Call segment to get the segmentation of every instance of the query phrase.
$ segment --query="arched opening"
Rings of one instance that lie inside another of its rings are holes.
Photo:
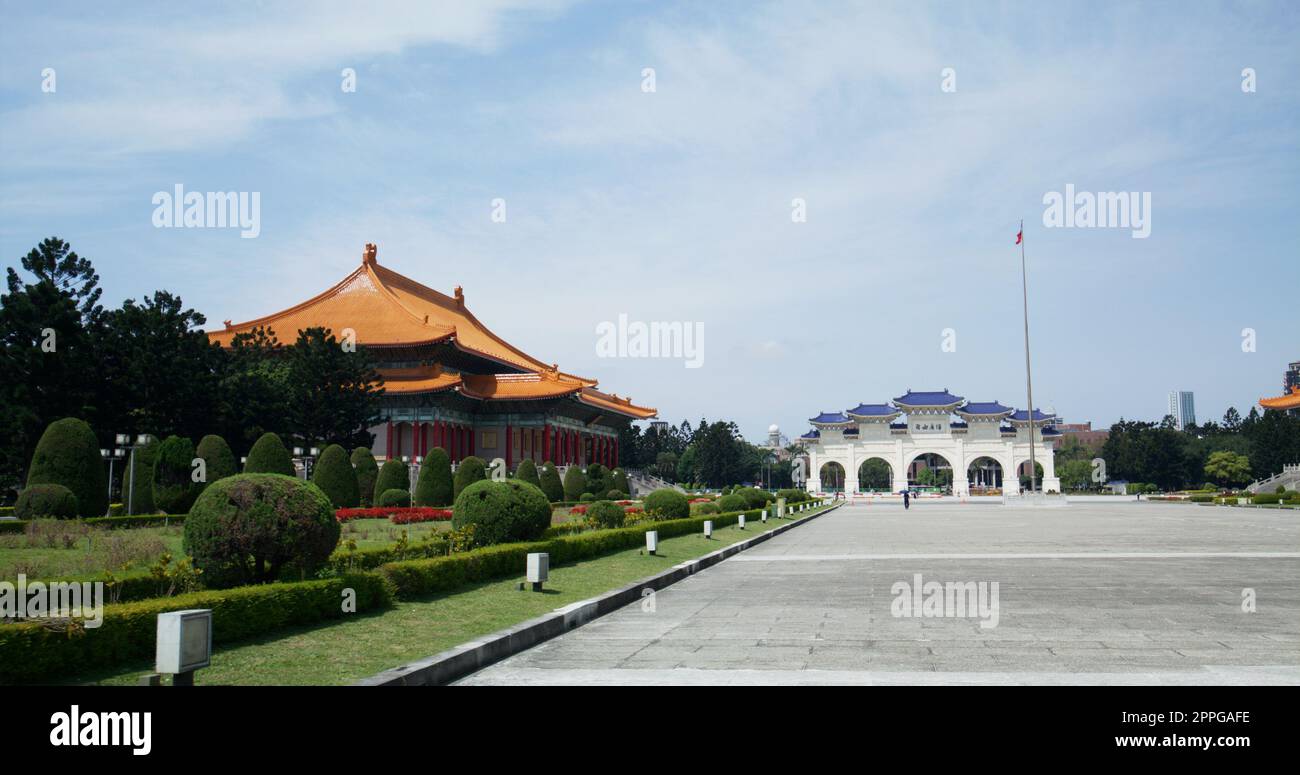
[[[967,477],[970,495],[1001,495],[1003,487],[1003,468],[1000,462],[994,458],[986,456],[981,456],[972,461],[968,466]]]
[[[842,492],[844,487],[845,477],[845,472],[844,468],[840,463],[832,461],[824,464],[821,468],[819,473],[821,489],[824,492]]]
[[[952,492],[953,472],[951,464],[944,456],[937,453],[922,453],[913,459],[908,468],[908,484],[911,489],[948,494]]]
[[[889,493],[892,488],[892,467],[884,460],[880,458],[870,458],[861,463],[858,470],[858,488],[860,492],[882,492]]]
[[[1020,485],[1022,491],[1029,491],[1031,482],[1030,473],[1030,461],[1027,459],[1019,463],[1018,470]],[[1034,491],[1041,491],[1043,482],[1044,471],[1043,466],[1035,461],[1034,466],[1034,470],[1035,474],[1033,480]]]

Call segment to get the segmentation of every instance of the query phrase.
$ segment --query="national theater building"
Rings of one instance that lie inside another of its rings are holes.
[[[953,494],[962,498],[977,490],[999,490],[1005,494],[1019,494],[1019,475],[1003,476],[1003,472],[1016,472],[1030,460],[1031,426],[1035,461],[1042,467],[1041,490],[1060,493],[1060,482],[1054,471],[1054,445],[1060,434],[1052,425],[1056,416],[1034,410],[1032,421],[1027,412],[993,402],[969,402],[948,392],[914,392],[910,391],[887,404],[862,404],[843,412],[824,412],[809,420],[815,429],[801,437],[810,458],[808,489],[813,492],[840,491],[850,494],[863,490],[859,482],[867,478],[870,461],[882,461],[889,469],[890,492],[898,493],[915,483],[920,468],[951,469]]]
[[[449,297],[378,264],[376,245],[367,243],[360,266],[326,292],[280,312],[207,333],[211,340],[228,347],[235,336],[264,326],[285,343],[294,342],[300,329],[326,327],[341,341],[347,328],[355,332],[355,342],[373,356],[385,387],[378,423],[370,427],[375,455],[381,459],[421,456],[438,446],[446,450],[454,463],[472,454],[488,460],[503,458],[510,469],[523,458],[560,465],[599,463],[612,467],[618,465],[618,432],[633,420],[656,417],[655,409],[634,405],[630,398],[597,390],[597,380],[571,375],[527,355],[490,331],[467,308],[461,287]]]

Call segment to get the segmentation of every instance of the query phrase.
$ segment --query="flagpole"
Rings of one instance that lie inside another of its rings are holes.
[[[1030,494],[1035,490],[1036,479],[1035,438],[1034,410],[1032,392],[1032,378],[1031,373],[1028,316],[1027,299],[1027,273],[1025,255],[1025,247],[1023,233],[1023,219],[1020,223],[1020,242],[1022,257],[1022,295],[1024,319],[1024,329],[1029,431],[1030,429],[1030,451],[1031,475]]]

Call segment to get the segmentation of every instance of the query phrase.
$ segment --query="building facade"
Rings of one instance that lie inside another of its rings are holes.
[[[1053,449],[1061,433],[1051,426],[1052,415],[1035,410],[1032,419],[1027,412],[993,402],[969,402],[948,392],[909,392],[887,404],[862,404],[845,412],[822,413],[809,420],[814,429],[801,437],[809,454],[809,490],[814,492],[839,491],[853,493],[884,488],[863,487],[865,478],[879,476],[881,463],[888,468],[889,492],[897,493],[916,485],[920,471],[927,467],[952,471],[951,493],[962,498],[971,494],[972,488],[996,488],[1006,495],[1020,493],[1018,470],[1030,460],[1031,443],[1035,462],[1043,469],[1039,485],[1043,492],[1060,492],[1059,478],[1055,475]]]
[[[454,464],[472,454],[488,460],[502,458],[509,468],[524,458],[561,465],[599,463],[612,467],[619,463],[618,434],[630,421],[655,417],[655,409],[634,405],[630,398],[597,390],[597,380],[571,375],[526,354],[489,330],[468,309],[460,286],[449,297],[378,264],[376,245],[367,243],[360,266],[332,288],[311,299],[269,316],[207,332],[211,340],[228,347],[236,336],[262,328],[277,335],[281,342],[294,342],[299,331],[313,327],[327,327],[341,341],[348,337],[374,357],[384,384],[380,415],[369,429],[374,440],[372,448],[378,459],[422,456],[436,447],[447,451]]]
[[[1289,364],[1284,376],[1283,385],[1283,394],[1275,397],[1266,397],[1259,400],[1260,407],[1266,410],[1272,410],[1300,416],[1300,360]]]
[[[1193,393],[1189,391],[1170,391],[1168,398],[1168,410],[1167,414],[1173,417],[1178,430],[1184,430],[1196,424]]]

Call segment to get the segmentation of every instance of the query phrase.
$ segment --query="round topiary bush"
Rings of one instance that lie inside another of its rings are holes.
[[[195,450],[190,440],[173,435],[164,440],[158,448],[151,479],[153,501],[155,508],[167,514],[186,514],[204,487],[194,480],[194,468]]]
[[[357,507],[360,503],[360,497],[357,477],[348,453],[342,446],[335,444],[325,448],[317,462],[313,471],[312,482],[322,490],[330,500],[335,509]]]
[[[240,474],[211,483],[198,498],[185,521],[183,547],[202,571],[204,584],[215,589],[277,580],[283,573],[286,577],[305,578],[326,561],[337,544],[341,530],[328,497],[317,487],[294,477],[275,474]]]
[[[625,496],[629,496],[631,492],[630,487],[630,483],[626,473],[622,468],[614,468],[611,479],[613,489],[620,491]]]
[[[716,503],[720,513],[726,513],[744,511],[749,509],[747,500],[741,494],[732,493],[721,497]]]
[[[692,504],[691,509],[692,515],[711,514],[715,514],[719,513],[719,507],[716,503],[710,502],[706,502],[704,503]]]
[[[78,500],[69,488],[58,484],[35,484],[27,487],[20,492],[15,505],[13,515],[17,518],[23,520],[42,518],[55,518],[64,519],[78,517]]]
[[[399,459],[388,459],[379,470],[374,489],[376,505],[382,505],[380,500],[385,492],[395,489],[409,492],[410,484],[410,475],[408,466]]]
[[[416,506],[447,506],[452,504],[454,497],[454,487],[449,457],[446,451],[440,448],[434,448],[424,459],[418,477],[414,502]]]
[[[587,510],[587,517],[603,528],[617,528],[624,526],[626,515],[624,509],[616,503],[608,500],[594,502]]]
[[[53,422],[46,428],[38,442],[32,458],[26,482],[27,486],[53,484],[64,486],[75,496],[80,515],[84,517],[103,516],[108,509],[106,469],[95,434],[87,423],[77,418],[64,418]],[[150,477],[147,470],[142,480],[147,483]]]
[[[245,462],[244,473],[271,473],[284,475],[292,477],[297,474],[289,452],[277,434],[268,432],[262,435],[254,444],[248,454]]]
[[[739,495],[745,500],[748,509],[757,509],[762,508],[772,499],[772,495],[768,492],[750,487],[752,488],[739,488],[733,494]]]
[[[596,500],[595,496],[589,492],[585,492],[579,497],[579,502],[586,503],[590,503]]]
[[[617,489],[611,489],[606,493],[605,497],[610,500],[620,500],[626,497],[624,493]]]
[[[237,462],[232,450],[221,436],[210,434],[201,439],[195,450],[195,456],[204,460],[205,465],[206,481],[201,484],[203,488],[208,484],[238,473]]]
[[[564,488],[557,469],[553,463],[546,461],[539,470],[540,487],[550,502],[558,502],[564,500]]]
[[[472,455],[465,458],[458,464],[454,477],[454,495],[456,499],[469,485],[486,479],[486,465],[481,458]]]
[[[526,458],[519,463],[516,470],[514,478],[519,481],[525,482],[531,484],[540,488],[541,485],[537,467],[532,460]]]
[[[563,481],[563,498],[567,501],[577,501],[586,490],[586,477],[580,468],[575,465],[570,465],[566,470]]]
[[[598,496],[609,491],[612,487],[612,477],[608,469],[598,463],[594,463],[587,466],[584,473],[586,480],[584,491]]]
[[[411,503],[410,493],[406,490],[393,488],[385,491],[381,494],[377,506],[385,508],[405,508],[410,507]]]
[[[375,487],[379,469],[371,450],[366,447],[356,447],[351,454],[351,460],[357,477],[360,505],[369,506],[374,503]]]
[[[537,486],[513,480],[500,482],[482,480],[468,485],[457,497],[453,509],[452,527],[459,530],[467,525],[474,525],[474,541],[480,545],[537,540],[551,524],[551,506],[545,495]]]
[[[662,488],[652,492],[644,498],[645,512],[650,516],[659,520],[686,518],[690,516],[690,504],[685,495],[673,489],[667,488]]]

